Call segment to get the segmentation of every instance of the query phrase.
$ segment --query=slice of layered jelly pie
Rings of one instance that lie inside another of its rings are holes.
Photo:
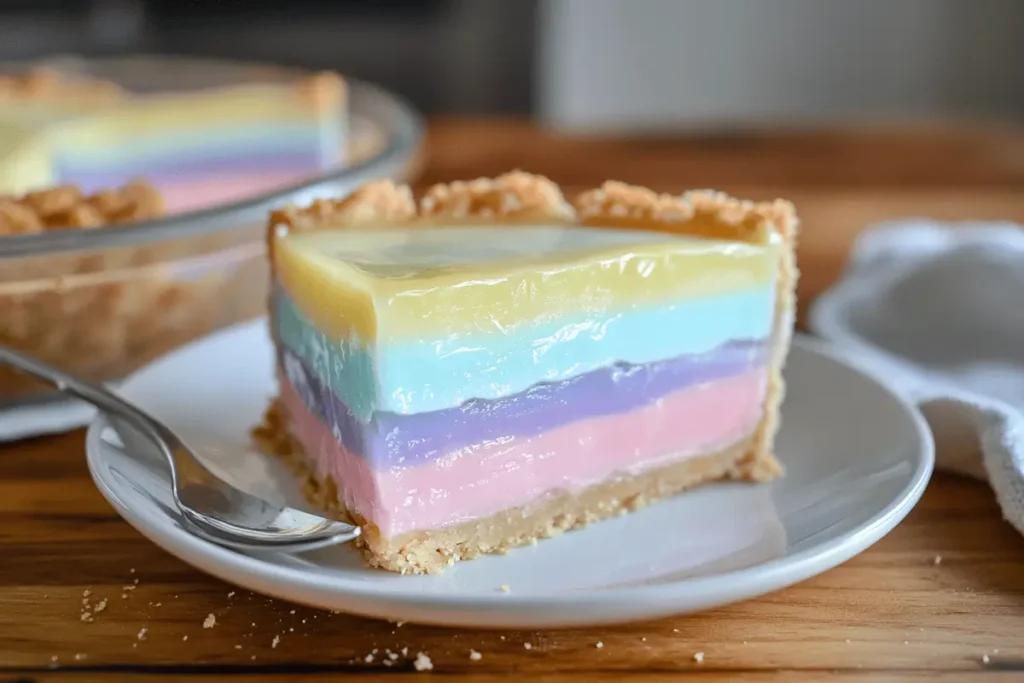
[[[268,238],[274,276],[270,313],[280,391],[256,434],[264,445],[299,468],[312,503],[361,524],[363,551],[372,565],[399,572],[432,572],[482,553],[499,552],[665,498],[700,483],[727,478],[763,482],[782,474],[772,451],[782,391],[780,369],[787,352],[793,311],[795,214],[788,201],[756,204],[705,191],[670,197],[613,182],[569,202],[550,180],[514,172],[500,178],[434,187],[417,204],[408,188],[385,182],[370,184],[344,200],[279,211],[271,216]]]

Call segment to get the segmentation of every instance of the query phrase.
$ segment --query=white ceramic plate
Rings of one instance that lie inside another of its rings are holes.
[[[630,621],[701,610],[756,596],[796,583],[842,563],[871,545],[895,526],[919,499],[934,465],[931,434],[916,410],[862,371],[842,361],[818,343],[797,338],[786,373],[789,387],[777,450],[788,474],[773,485],[710,484],[631,515],[609,520],[533,546],[456,565],[443,575],[405,576],[365,568],[352,548],[334,548],[303,556],[247,555],[215,546],[184,532],[169,509],[165,479],[143,453],[130,458],[110,444],[110,427],[101,416],[90,428],[87,445],[89,468],[100,491],[128,522],[162,548],[200,569],[254,591],[305,604],[381,618],[473,627],[550,628]],[[122,385],[122,393],[171,426],[206,455],[211,467],[245,489],[303,504],[289,475],[277,462],[254,453],[247,435],[273,392],[272,353],[264,321],[231,329],[185,348],[145,368]]]

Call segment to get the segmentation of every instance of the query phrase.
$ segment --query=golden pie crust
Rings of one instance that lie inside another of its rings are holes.
[[[488,219],[502,223],[542,219],[612,227],[627,226],[671,230],[746,241],[760,241],[770,230],[788,240],[795,238],[797,223],[795,208],[786,200],[758,203],[737,199],[720,192],[696,190],[679,195],[659,194],[646,188],[610,181],[597,188],[581,193],[571,202],[566,199],[558,185],[543,176],[514,171],[492,179],[485,178],[434,185],[417,202],[408,186],[385,180],[368,183],[341,200],[321,199],[306,207],[290,206],[270,214],[270,229],[285,228],[302,231],[313,229],[362,225],[389,225],[420,222],[453,222],[470,219]]]
[[[21,100],[89,106],[99,106],[125,101],[130,96],[122,87],[110,81],[89,77],[71,77],[63,74],[57,70],[43,67],[36,67],[19,74],[0,74],[0,100]]]
[[[52,68],[36,67],[19,74],[0,74],[0,101],[29,101],[84,108],[97,108],[126,102],[138,96],[112,81],[86,76],[69,75]],[[306,100],[308,104],[329,113],[345,106],[347,99],[347,86],[343,77],[335,72],[323,71],[296,79],[287,85],[296,97]]]

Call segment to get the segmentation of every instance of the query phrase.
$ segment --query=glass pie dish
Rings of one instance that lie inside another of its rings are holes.
[[[281,206],[345,193],[375,178],[409,179],[415,173],[424,130],[420,116],[401,99],[374,85],[347,79],[347,161],[343,166],[259,196],[157,219],[132,222],[110,219],[110,225],[94,229],[60,228],[30,234],[0,233],[0,344],[12,346],[89,380],[111,383],[179,346],[227,326],[264,314],[268,281],[263,234],[267,212]],[[79,71],[96,78],[112,81],[130,92],[174,90],[302,77],[301,71],[253,64],[168,57],[54,61],[60,69]],[[58,398],[50,389],[8,369],[0,367],[0,409],[25,406]],[[84,198],[80,196],[68,200],[96,207],[96,196]],[[0,71],[20,71],[25,65],[3,64]]]

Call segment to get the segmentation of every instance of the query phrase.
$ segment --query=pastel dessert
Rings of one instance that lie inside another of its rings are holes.
[[[793,256],[796,219],[790,203],[753,204],[706,191],[672,197],[612,182],[567,202],[558,187],[542,177],[513,173],[496,179],[437,186],[416,203],[408,188],[379,181],[343,199],[273,213],[267,236],[273,271],[270,316],[280,390],[255,436],[270,450],[297,466],[313,504],[362,525],[362,548],[370,564],[401,573],[433,572],[482,553],[499,552],[670,496],[702,482],[728,478],[764,482],[782,474],[772,451],[783,387],[780,372],[789,344],[796,274]]]
[[[73,185],[88,193],[120,185],[142,176],[160,190],[171,212],[195,209],[275,190],[338,166],[343,161],[347,115],[345,83],[337,74],[325,73],[288,83],[260,83],[147,95],[129,94],[110,83],[93,80],[70,80],[48,71],[35,71],[24,76],[0,78],[0,193],[17,194],[58,185]]]

